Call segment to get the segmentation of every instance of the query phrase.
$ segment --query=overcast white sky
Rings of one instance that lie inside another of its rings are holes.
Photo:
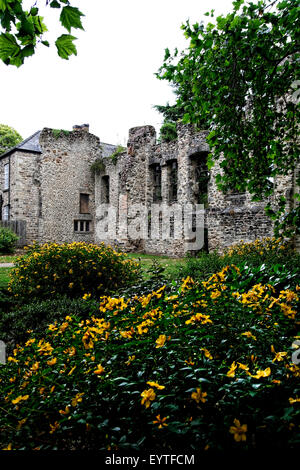
[[[44,127],[71,129],[74,124],[90,123],[90,132],[99,136],[102,142],[126,145],[129,128],[145,124],[154,125],[158,133],[162,119],[161,115],[153,109],[153,104],[162,104],[173,101],[173,93],[167,82],[158,80],[154,75],[162,64],[166,46],[171,50],[177,47],[182,50],[187,44],[180,27],[189,17],[192,22],[208,20],[204,13],[213,9],[219,14],[231,12],[233,0],[153,0],[149,1],[137,0],[74,0],[70,2],[86,14],[83,20],[85,31],[72,30],[72,34],[78,38],[77,42],[78,56],[72,56],[67,62],[57,57],[55,45],[49,49],[40,45],[36,54],[27,60],[19,69],[0,63],[1,93],[0,123],[12,126],[25,138]],[[45,21],[49,30],[44,39],[55,38],[66,31],[59,28],[56,18],[58,12],[48,7],[45,11]],[[46,0],[38,0],[39,5],[44,5]],[[35,0],[26,0],[31,6]]]

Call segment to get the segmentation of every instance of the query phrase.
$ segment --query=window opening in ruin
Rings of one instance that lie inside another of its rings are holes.
[[[101,202],[105,204],[110,202],[110,188],[109,177],[110,176],[106,175],[102,177],[102,183],[101,187],[102,189],[102,193]]]
[[[195,192],[195,202],[198,204],[202,204],[206,206],[208,202],[208,183],[210,178],[210,174],[208,170],[207,163],[207,153],[203,154],[199,154],[195,160],[194,170]]]
[[[163,222],[163,218],[162,211],[159,211],[159,239],[162,239],[162,232]]]
[[[158,202],[162,200],[162,185],[161,170],[161,166],[158,164],[156,164],[152,166],[153,189],[153,202]]]
[[[4,190],[8,190],[9,188],[9,163],[8,163],[4,165]]]
[[[80,213],[83,214],[88,214],[90,213],[89,206],[89,194],[85,194],[81,193],[80,196]]]
[[[8,221],[9,219],[10,214],[10,210],[9,205],[5,205],[7,206],[4,206],[3,215],[3,219],[4,221]]]
[[[86,232],[90,232],[90,221],[86,220],[74,220],[74,232],[78,232],[82,233]]]
[[[173,213],[170,217],[170,238],[174,238],[174,226],[175,220],[174,215]]]
[[[149,210],[148,213],[148,238],[151,238],[151,210]]]
[[[169,202],[176,202],[177,200],[178,180],[178,166],[177,161],[174,161],[169,163]]]
[[[191,195],[191,201],[195,204],[202,204],[207,208],[208,202],[208,185],[210,178],[210,173],[208,169],[207,164],[208,152],[198,152],[190,156],[190,175],[189,175],[191,183],[190,187]]]

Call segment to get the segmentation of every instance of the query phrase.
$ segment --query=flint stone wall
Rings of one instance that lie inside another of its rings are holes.
[[[193,126],[179,124],[177,141],[157,143],[155,129],[151,126],[143,126],[130,129],[127,149],[112,159],[111,155],[117,147],[101,143],[99,138],[88,132],[88,126],[78,126],[71,132],[62,132],[58,135],[50,129],[43,129],[39,137],[40,152],[22,151],[18,148],[11,154],[0,159],[0,191],[2,195],[3,205],[10,204],[11,220],[22,220],[26,227],[26,243],[55,241],[59,243],[77,241],[107,243],[128,251],[136,251],[180,257],[188,251],[194,252],[192,242],[194,234],[183,229],[187,220],[185,209],[189,206],[189,217],[196,207],[199,191],[207,192],[207,199],[204,207],[196,212],[204,214],[202,222],[197,221],[205,230],[205,242],[209,250],[223,251],[226,247],[242,240],[249,241],[272,235],[272,222],[265,214],[264,208],[268,201],[253,202],[249,194],[224,194],[216,187],[215,176],[221,171],[218,161],[211,170],[207,187],[199,187],[196,176],[196,169],[199,161],[204,161],[209,151],[206,131],[196,131]],[[171,215],[177,211],[184,226],[176,238],[171,220],[162,220],[154,215],[154,165],[159,165],[161,172],[161,197],[155,200],[156,215],[168,208]],[[270,201],[274,206],[282,194],[289,199],[291,208],[294,203],[292,196],[296,190],[296,173],[291,173],[275,180],[275,192]],[[175,161],[177,165],[177,200],[170,198],[172,183],[171,174]],[[4,165],[10,161],[10,191],[3,191]],[[89,195],[89,214],[80,213],[80,193]],[[89,231],[75,231],[74,221],[89,221]],[[91,166],[96,160],[102,162],[102,169],[96,173],[91,171]],[[299,236],[295,244],[300,249]]]

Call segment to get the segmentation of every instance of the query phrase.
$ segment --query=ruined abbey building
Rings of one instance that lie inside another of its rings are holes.
[[[272,236],[272,222],[265,214],[266,201],[252,203],[250,194],[222,193],[216,188],[215,177],[219,170],[217,163],[209,172],[206,165],[209,148],[206,141],[207,131],[195,131],[194,126],[178,124],[178,140],[167,143],[157,143],[155,129],[149,125],[130,129],[127,150],[121,151],[114,145],[102,143],[99,138],[89,132],[89,125],[74,126],[73,131],[57,131],[46,128],[38,132],[0,156],[0,208],[1,224],[10,226],[20,234],[20,244],[55,241],[59,243],[77,241],[109,243],[125,250],[179,256],[193,249],[191,233],[179,232],[174,229],[175,221],[182,207],[181,220],[184,226],[185,208],[202,207],[201,228],[204,234],[204,248],[222,251],[225,247],[243,240],[250,241],[267,236]],[[294,173],[275,181],[275,198],[281,194],[288,197],[293,205],[292,195],[296,190]],[[140,215],[132,210],[137,204],[144,208],[146,230],[141,230],[139,236]],[[114,214],[115,229],[112,236],[107,227],[110,213]],[[195,210],[191,231],[197,233],[197,218]],[[168,225],[164,219],[166,206],[168,210]],[[135,225],[135,237],[130,236],[132,225]],[[153,207],[158,215],[154,222]],[[106,212],[100,211],[105,206]]]

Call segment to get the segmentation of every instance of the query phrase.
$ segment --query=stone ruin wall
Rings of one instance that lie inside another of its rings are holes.
[[[97,157],[101,155],[100,142],[97,137],[84,130],[79,129],[66,134],[61,133],[58,137],[54,136],[51,129],[44,129],[40,136],[40,144],[42,151],[40,162],[40,176],[39,180],[42,202],[39,230],[39,241],[44,242],[48,241],[69,242],[75,241],[94,242],[94,215],[95,211],[94,178],[90,170],[90,166]],[[80,214],[80,193],[88,195],[89,201],[89,213]],[[90,231],[74,232],[74,221],[89,221]]]
[[[130,240],[117,213],[121,207],[126,213],[129,226],[138,228],[139,220],[138,215],[133,210],[135,204],[143,204],[147,213],[153,203],[154,182],[153,177],[153,167],[158,164],[161,169],[161,200],[155,202],[159,210],[165,204],[172,208],[189,204],[195,204],[198,187],[195,178],[195,162],[210,151],[206,141],[207,131],[196,132],[192,126],[179,124],[178,129],[178,140],[168,143],[157,143],[155,129],[151,126],[143,126],[130,129],[127,150],[118,155],[116,159],[108,156],[116,147],[107,145],[104,150],[101,146],[99,138],[89,133],[88,129],[79,127],[68,133],[55,134],[52,129],[44,129],[40,135],[40,146],[43,153],[33,153],[17,150],[10,156],[10,193],[2,191],[4,205],[10,196],[11,220],[26,220],[27,243],[55,241],[59,243],[76,241],[97,242],[104,241],[127,251],[133,251],[174,256],[183,256],[190,246],[187,239],[164,238],[161,226],[159,230],[159,237],[154,237],[146,215],[147,237],[138,236]],[[272,235],[272,222],[264,213],[265,202],[252,202],[249,194],[223,194],[216,188],[215,177],[220,167],[216,164],[212,169],[207,187],[207,201],[204,220],[209,251],[216,250],[222,251],[225,247],[243,240],[248,241]],[[105,220],[98,210],[103,204],[103,177],[109,175],[109,200],[107,212],[114,207],[117,214],[117,233],[111,238],[99,236],[98,229],[105,227]],[[296,175],[292,173],[275,181],[276,192],[273,198],[273,203],[282,194],[287,196],[296,190],[295,181]],[[177,161],[177,201],[169,202],[170,184],[170,164]],[[89,196],[89,213],[81,214],[79,207],[80,192]],[[89,221],[89,231],[74,232],[74,220]],[[99,174],[93,174],[90,169],[92,162],[101,159],[105,166]],[[3,167],[9,157],[0,160],[0,179],[4,180]],[[295,245],[300,249],[299,236]]]
[[[99,138],[82,129],[77,129],[68,133],[61,132],[60,136],[55,135],[52,129],[44,128],[40,135],[40,141],[41,153],[15,151],[11,158],[10,184],[11,220],[24,220],[26,224],[26,244],[36,241],[41,243],[55,241],[59,243],[77,241],[94,242],[94,224],[95,202],[94,177],[90,170],[90,165],[101,153]],[[89,194],[89,214],[80,214],[80,193]],[[74,232],[74,220],[79,220],[89,221],[90,231]],[[1,163],[3,167],[3,159]]]
[[[113,162],[109,157],[104,159],[105,170],[95,178],[96,196],[96,208],[101,204],[101,180],[104,175],[108,175],[110,179],[110,201],[108,206],[119,209],[121,204],[129,213],[128,223],[135,223],[135,216],[129,212],[132,204],[143,202],[149,209],[153,200],[153,179],[151,173],[151,165],[160,164],[161,168],[161,178],[162,202],[157,204],[168,203],[168,162],[176,160],[178,165],[178,203],[182,205],[189,203],[195,203],[193,167],[193,158],[209,152],[209,148],[206,142],[207,131],[195,132],[191,125],[178,125],[178,140],[168,143],[156,143],[155,129],[151,126],[144,126],[130,129],[127,151],[119,155],[117,161]],[[218,190],[214,179],[219,170],[219,165],[215,164],[211,171],[207,189],[208,193],[208,199],[205,211],[205,226],[207,233],[209,251],[216,250],[220,251],[229,246],[242,240],[246,242],[272,235],[273,226],[270,218],[266,216],[264,209],[266,202],[252,202],[249,194],[224,194]],[[152,238],[128,240],[124,234],[120,236],[119,225],[115,239],[109,239],[109,243],[114,244],[126,250],[138,251],[156,254],[164,254],[174,256],[183,256],[187,249],[187,241],[183,239],[178,240],[172,239],[165,240],[162,235],[159,239]],[[273,200],[287,186],[287,181],[280,178],[276,182],[276,193]],[[96,219],[96,225],[102,223],[102,219]],[[103,240],[98,238],[96,233],[96,241]]]

